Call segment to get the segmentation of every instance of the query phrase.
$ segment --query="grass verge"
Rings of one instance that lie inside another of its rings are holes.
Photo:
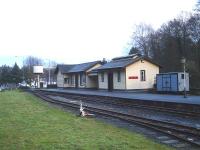
[[[100,149],[109,149],[107,150],[116,149],[127,149],[134,150],[132,149],[151,150],[165,150],[170,149],[164,145],[158,144],[148,139],[141,135],[130,132],[124,129],[117,128],[107,124],[96,121],[93,119],[89,119],[77,117],[72,114],[50,106],[46,103],[42,101],[38,100],[38,98],[30,94],[24,92],[16,91],[6,91],[0,93],[0,150],[11,150],[15,149],[20,150],[27,149],[25,150],[48,149],[78,149],[89,149],[93,150]]]

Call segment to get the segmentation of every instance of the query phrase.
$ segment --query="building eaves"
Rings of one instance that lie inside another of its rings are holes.
[[[105,65],[101,66],[98,68],[96,69],[99,70],[103,70],[123,68],[127,67],[127,66],[136,62],[143,59],[144,60],[146,60],[153,64],[158,66],[161,67],[161,64],[160,66],[157,62],[156,64],[152,59],[146,57],[140,56],[141,57],[133,58],[135,59],[127,57],[126,59],[120,59],[122,58],[118,59],[114,59],[110,62],[106,63]]]
[[[59,64],[58,64],[55,70],[55,74],[57,74],[60,69],[61,74],[62,73],[63,74],[64,73],[68,73],[69,70],[75,66],[75,65]]]
[[[91,68],[92,67],[99,63],[101,63],[101,61],[96,61],[92,62],[89,62],[85,63],[77,64],[68,71],[68,73],[69,73],[84,72]]]

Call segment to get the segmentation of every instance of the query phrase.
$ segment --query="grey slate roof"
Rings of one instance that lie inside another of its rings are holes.
[[[71,73],[82,72],[86,71],[95,65],[99,63],[101,63],[101,61],[93,61],[95,62],[90,62],[78,64],[71,65],[67,65],[61,64],[63,65],[57,65],[55,72],[56,73],[57,73],[59,69],[61,72],[62,73]]]
[[[62,73],[66,73],[73,67],[75,66],[73,65],[59,64],[58,64],[55,70],[55,74],[56,72],[57,74],[59,69],[61,72]]]
[[[101,63],[101,61],[93,61],[95,62],[90,62],[79,64],[76,65],[69,70],[68,73],[82,72],[86,71],[95,65],[99,63]]]
[[[98,68],[96,69],[99,70],[110,69],[119,68],[123,68],[129,64],[133,62],[133,59],[132,59],[128,58],[130,59],[119,60],[115,60],[107,63],[102,66],[101,66]]]
[[[143,56],[129,55],[129,56],[113,58],[112,61],[105,64],[91,71],[95,73],[101,70],[116,69],[124,68],[129,65],[142,59],[149,61],[149,62],[158,66],[160,67],[162,66],[155,62],[151,59]],[[103,63],[100,61],[92,61],[94,62],[89,62],[85,63],[70,65],[57,65],[55,72],[56,74],[60,69],[61,73],[71,73],[82,72],[86,71],[95,65],[99,63]]]
[[[135,58],[140,56],[142,55],[135,53],[137,54],[131,54],[127,56],[116,57],[111,60],[118,60],[131,58]]]
[[[112,61],[107,63],[102,66],[101,65],[98,69],[97,67],[97,70],[102,70],[113,69],[117,69],[124,68],[129,65],[142,59],[146,60],[160,67],[160,65],[154,62],[150,59],[142,56],[139,56],[134,58],[132,57],[121,57],[112,59]]]

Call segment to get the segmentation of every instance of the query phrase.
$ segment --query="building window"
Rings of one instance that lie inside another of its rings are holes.
[[[181,79],[184,79],[184,74],[181,74]]]
[[[86,81],[86,77],[84,73],[81,73],[80,76],[80,84],[81,86],[84,85]]]
[[[146,77],[145,70],[140,70],[140,73],[141,81],[146,81]]]
[[[119,70],[117,73],[117,81],[120,82],[121,82],[121,72]]]
[[[72,78],[72,85],[74,85],[75,81],[75,76],[72,75],[71,80]]]
[[[74,83],[74,76],[72,74],[70,77],[70,81],[69,81],[72,86]]]
[[[104,72],[102,72],[101,75],[101,82],[104,82]]]
[[[69,84],[69,78],[64,78],[64,82],[65,84]]]

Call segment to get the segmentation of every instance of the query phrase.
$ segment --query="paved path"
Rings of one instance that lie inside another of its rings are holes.
[[[69,93],[90,95],[107,96],[113,97],[126,98],[136,100],[143,100],[158,101],[171,102],[178,103],[195,104],[200,105],[200,96],[189,96],[186,98],[183,97],[183,95],[179,95],[161,94],[154,94],[142,92],[121,91],[115,91],[111,92],[98,90],[78,89],[46,89],[44,90],[51,91],[57,91]]]

